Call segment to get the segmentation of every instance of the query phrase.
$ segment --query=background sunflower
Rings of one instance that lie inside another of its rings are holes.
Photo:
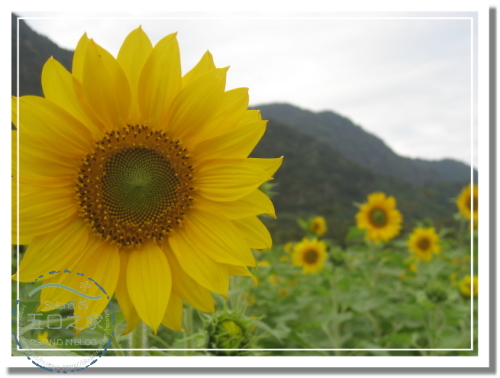
[[[324,264],[328,257],[326,250],[326,244],[316,238],[312,239],[305,238],[294,246],[294,251],[292,257],[292,264],[295,266],[301,266],[303,274],[315,273],[324,268]]]
[[[440,241],[439,235],[438,235],[433,227],[425,228],[418,228],[418,227],[414,229],[407,242],[408,248],[409,246],[411,252],[416,256],[417,260],[424,261],[431,261],[434,254],[438,254],[441,250]]]
[[[358,229],[366,230],[366,238],[375,242],[387,241],[398,235],[401,229],[402,215],[396,208],[396,199],[392,196],[387,197],[385,193],[378,192],[368,195],[367,202],[359,207],[359,212],[355,215]]]
[[[309,230],[313,233],[319,236],[323,236],[326,233],[327,229],[327,224],[325,218],[321,216],[318,216],[313,218],[310,222],[309,226]]]
[[[461,215],[470,221],[473,221],[474,228],[477,228],[478,220],[478,186],[479,185],[475,184],[473,186],[469,185],[463,188],[458,197],[456,201],[457,206]],[[471,199],[472,201],[472,210],[471,207]]]

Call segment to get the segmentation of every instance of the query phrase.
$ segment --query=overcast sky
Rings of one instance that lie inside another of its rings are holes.
[[[472,36],[470,19],[395,19],[383,19],[379,13],[376,19],[339,19],[332,13],[326,18],[299,19],[268,17],[263,18],[233,17],[217,18],[212,14],[183,14],[183,18],[147,19],[163,15],[147,13],[122,14],[136,19],[113,19],[101,14],[85,14],[85,17],[102,17],[102,19],[71,19],[64,13],[49,13],[19,12],[24,17],[61,17],[57,19],[26,19],[27,23],[36,31],[48,37],[62,47],[73,50],[84,31],[98,43],[116,56],[122,41],[130,31],[141,25],[154,44],[167,34],[177,31],[184,72],[190,69],[206,50],[210,50],[218,67],[229,66],[227,88],[250,87],[251,105],[278,102],[284,102],[314,111],[331,110],[349,118],[356,124],[379,137],[397,153],[404,156],[430,159],[453,158],[470,164],[473,158],[477,163],[477,151],[471,152],[471,124],[473,111],[471,103],[471,48]]]

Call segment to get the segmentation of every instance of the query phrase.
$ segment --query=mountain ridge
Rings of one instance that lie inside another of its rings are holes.
[[[375,135],[365,130],[361,126],[354,124],[351,120],[332,111],[313,112],[287,103],[271,103],[251,107],[261,111],[264,119],[273,119],[278,122],[285,124],[299,131],[312,136],[321,141],[326,143],[349,159],[376,172],[392,177],[398,178],[417,186],[421,185],[429,181],[470,181],[470,167],[464,163],[451,159],[434,160],[414,159],[398,155],[381,139]],[[478,171],[474,170],[474,174],[476,177]]]

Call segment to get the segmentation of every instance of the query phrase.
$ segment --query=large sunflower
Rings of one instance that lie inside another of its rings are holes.
[[[432,261],[433,255],[439,253],[441,250],[439,235],[438,235],[433,227],[429,228],[415,228],[413,232],[408,239],[407,244],[411,252],[415,254],[418,260],[423,261]]]
[[[363,204],[359,207],[359,212],[356,214],[357,228],[367,230],[366,238],[375,242],[387,241],[398,235],[401,229],[402,215],[396,208],[396,199],[392,196],[387,197],[382,191],[368,195],[367,202]]]
[[[457,206],[461,215],[465,217],[467,220],[471,221],[471,217],[473,222],[474,228],[477,228],[478,220],[478,187],[477,183],[472,186],[469,184],[468,186],[463,188],[456,201]],[[471,198],[472,200],[472,210],[471,207]]]
[[[325,243],[316,239],[317,238],[312,239],[304,238],[303,240],[295,245],[292,257],[292,264],[295,266],[301,266],[303,274],[315,273],[324,268],[324,262],[327,260],[328,256],[326,252],[326,247]]]
[[[250,275],[247,266],[256,266],[251,248],[266,249],[272,247],[270,234],[256,215],[265,213],[274,216],[273,204],[257,187],[270,179],[283,160],[247,158],[263,134],[267,125],[257,110],[248,110],[248,89],[241,88],[225,91],[226,68],[216,68],[210,53],[205,53],[197,65],[183,76],[176,33],[166,36],[153,47],[144,31],[139,27],[127,36],[116,58],[84,34],[75,50],[71,74],[52,58],[47,61],[42,72],[43,97],[25,96],[13,99],[13,116],[20,144],[20,206],[19,241],[15,235],[13,241],[29,247],[14,278],[23,282],[32,281],[45,272],[77,269],[98,282],[111,297],[115,293],[127,323],[125,334],[133,330],[141,319],[156,332],[161,323],[174,330],[181,330],[183,301],[202,311],[215,312],[215,302],[210,292],[227,295],[230,275]],[[77,299],[72,292],[44,288],[41,294],[41,301],[49,299],[63,303]],[[108,300],[95,301],[85,309],[75,306],[75,315],[83,317],[78,326],[85,328],[85,315],[103,312]],[[54,274],[46,281],[77,285],[75,275]],[[91,286],[89,295],[97,295],[98,288]]]

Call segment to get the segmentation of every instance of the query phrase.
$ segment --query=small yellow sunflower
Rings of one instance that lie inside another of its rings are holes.
[[[438,235],[433,227],[428,228],[415,228],[409,238],[407,242],[408,247],[410,248],[410,252],[415,254],[415,257],[420,261],[431,261],[434,254],[438,254],[441,250],[439,235]]]
[[[324,263],[327,259],[326,247],[325,243],[316,239],[317,238],[312,239],[304,238],[303,240],[295,245],[294,252],[292,256],[292,265],[297,266],[301,266],[303,274],[315,273],[324,268]]]
[[[396,208],[396,199],[392,196],[387,197],[383,192],[369,194],[367,202],[360,206],[360,211],[356,214],[357,228],[367,230],[366,238],[375,242],[387,241],[398,235],[401,229],[402,215]]]
[[[325,234],[327,230],[327,227],[325,218],[321,216],[319,216],[314,218],[310,221],[309,228],[310,231],[319,236],[321,236]]]
[[[471,279],[470,275],[466,275],[458,284],[458,287],[461,294],[465,297],[470,298],[471,296],[471,285],[472,287],[472,293],[474,297],[478,297],[478,278],[475,274],[474,276],[471,283]]]
[[[477,228],[478,220],[478,184],[473,184],[472,188],[470,184],[468,186],[463,188],[457,199],[456,203],[460,213],[463,216],[468,220],[471,221],[471,217],[473,222],[474,228]],[[471,198],[472,200],[472,210],[471,207]]]
[[[156,332],[160,323],[174,330],[181,330],[183,301],[204,312],[216,311],[212,292],[227,296],[230,275],[251,275],[247,268],[256,266],[251,249],[271,248],[271,236],[257,215],[264,214],[274,215],[274,208],[269,198],[258,189],[281,165],[282,159],[247,158],[266,130],[266,123],[257,110],[248,110],[248,88],[225,89],[227,68],[216,68],[210,53],[206,52],[193,69],[182,76],[179,48],[175,33],[162,38],[154,47],[140,26],[127,36],[116,58],[86,35],[81,38],[75,50],[71,73],[52,57],[44,64],[41,81],[45,97],[27,96],[13,98],[12,111],[20,146],[20,207],[19,240],[14,236],[13,241],[29,246],[14,279],[27,283],[45,272],[67,269],[81,271],[99,283],[111,297],[115,293],[127,323],[125,334],[133,330],[141,319]],[[83,309],[74,309],[82,321],[74,327],[86,328],[86,315],[102,312],[109,301],[104,298]],[[55,297],[63,303],[76,299],[76,294],[66,292],[58,296],[52,288],[45,288],[40,295],[44,301]],[[46,282],[63,283],[71,275],[53,274]],[[97,296],[99,289],[92,285],[87,294]]]

